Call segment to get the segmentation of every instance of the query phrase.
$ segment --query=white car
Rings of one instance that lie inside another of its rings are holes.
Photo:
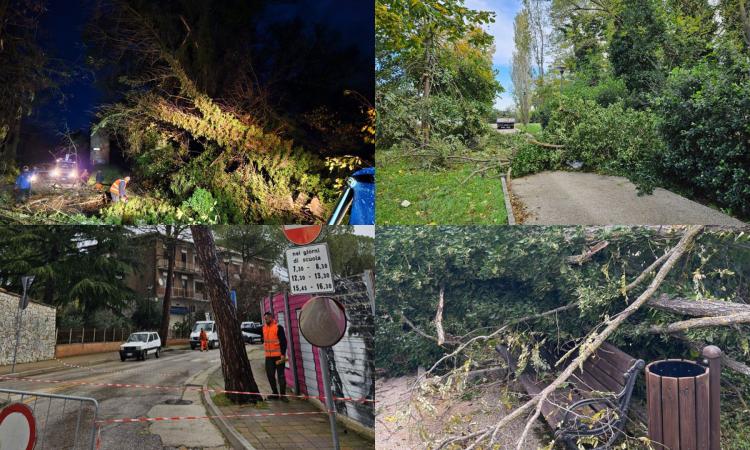
[[[157,332],[137,332],[131,334],[125,343],[120,346],[119,352],[121,361],[125,361],[127,358],[134,357],[139,360],[144,360],[148,358],[148,355],[152,354],[158,359],[160,355],[161,341]]]
[[[248,322],[242,322],[241,327],[243,339],[246,343],[254,344],[256,341],[262,343],[263,339],[262,335],[250,330],[256,329],[263,326],[259,323],[250,321]]]
[[[190,344],[192,351],[200,347],[200,331],[203,327],[208,337],[208,349],[219,348],[219,339],[215,321],[197,321],[194,326],[190,335]]]

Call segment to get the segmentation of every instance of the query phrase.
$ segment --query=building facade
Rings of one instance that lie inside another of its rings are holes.
[[[212,315],[211,303],[206,293],[204,277],[197,259],[197,254],[193,242],[184,239],[177,241],[170,310],[170,332],[176,324],[185,320],[189,317],[193,320],[205,320],[204,312]],[[143,260],[140,270],[130,275],[127,284],[140,296],[154,299],[161,307],[166,291],[169,258],[167,246],[162,236],[154,233],[141,235]],[[238,286],[243,278],[271,278],[271,272],[262,261],[244,261],[239,253],[218,247],[220,265],[228,280],[231,290]]]

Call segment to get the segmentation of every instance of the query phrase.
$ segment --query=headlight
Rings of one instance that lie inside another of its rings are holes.
[[[31,182],[35,182],[37,179],[37,175],[35,174],[31,176],[30,179]]]
[[[78,175],[78,173],[76,169],[72,169],[69,175],[69,178],[76,178]]]
[[[58,168],[54,168],[51,172],[51,176],[55,178],[59,177],[60,176],[60,172]]]

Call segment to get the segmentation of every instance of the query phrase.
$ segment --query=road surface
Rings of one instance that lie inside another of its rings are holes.
[[[206,415],[196,391],[184,392],[180,389],[125,388],[86,385],[73,382],[139,384],[167,386],[182,386],[194,376],[211,367],[218,367],[220,363],[219,349],[206,352],[179,350],[163,353],[158,360],[152,356],[146,361],[127,360],[121,363],[119,359],[85,368],[73,368],[42,374],[28,375],[24,378],[61,381],[61,383],[36,382],[24,380],[0,381],[0,388],[95,398],[99,403],[99,420],[129,418],[169,416]],[[101,428],[101,449],[156,449],[185,447],[190,448],[226,448],[223,436],[209,420],[202,419],[178,422],[149,422],[104,424]],[[62,401],[51,402],[40,397],[25,398],[28,405],[34,409],[40,428],[36,449],[85,448],[80,438],[77,446],[73,445],[78,417],[76,402],[66,402],[64,414]],[[183,399],[193,399],[190,405],[170,405],[165,402]],[[82,415],[82,423],[91,423],[92,416],[87,408]],[[80,427],[80,433],[90,433],[91,427],[87,424]],[[0,397],[0,402],[7,400],[7,393]],[[49,424],[44,423],[49,408]]]
[[[648,225],[671,224],[698,224],[742,226],[746,224],[721,212],[660,188],[655,189],[653,194],[638,196],[635,185],[623,177],[607,176],[590,173],[558,171],[548,171],[529,176],[512,179],[511,191],[524,206],[528,215],[523,224],[564,225],[596,225],[619,224]]]

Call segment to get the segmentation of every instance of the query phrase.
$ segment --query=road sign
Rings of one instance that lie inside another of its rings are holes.
[[[19,308],[23,310],[27,307],[29,302],[27,292],[34,280],[35,276],[23,276],[21,278],[22,282],[23,294],[20,300]]]
[[[31,409],[26,405],[22,403],[13,403],[3,408],[0,412],[0,450],[32,450],[36,442],[36,423]]]
[[[230,291],[230,298],[231,302],[235,309],[236,312],[237,306],[237,293],[234,289]]]
[[[334,289],[328,247],[326,243],[307,246],[291,248],[286,251],[286,256],[290,288],[290,293],[295,294],[333,293]]]
[[[289,241],[297,245],[306,245],[312,243],[320,234],[322,230],[322,225],[283,225],[283,230],[284,234]]]
[[[344,335],[347,325],[347,321],[344,307],[334,299],[330,297],[315,297],[306,302],[300,312],[299,321],[299,328],[305,339],[313,345],[320,347],[331,347],[338,343]]]

